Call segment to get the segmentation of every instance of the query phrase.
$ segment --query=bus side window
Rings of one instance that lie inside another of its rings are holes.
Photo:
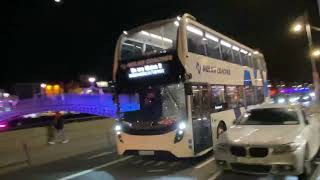
[[[206,55],[205,48],[205,43],[203,37],[203,31],[193,26],[188,25],[187,28],[187,33],[188,47],[188,51],[194,53],[202,55]]]
[[[249,66],[249,60],[247,55],[243,53],[240,53],[241,58],[242,62],[242,65],[245,66]]]
[[[247,56],[248,62],[248,66],[254,68],[254,67],[253,58],[252,60],[251,56]]]
[[[257,95],[258,103],[263,103],[264,101],[264,91],[263,87],[257,87],[258,91],[257,89]]]
[[[218,85],[216,85],[211,87],[211,98],[212,108],[214,112],[217,112],[225,110],[228,108],[227,105],[225,95],[225,90],[224,86]]]
[[[233,62],[232,55],[231,45],[230,47],[229,47],[222,45],[221,46],[222,59],[228,62]]]
[[[218,41],[220,41],[216,37],[208,33],[206,33],[207,45],[206,43],[207,51],[207,56],[212,57],[210,58],[221,59],[220,49],[220,45]]]
[[[243,104],[243,96],[241,96],[240,89],[240,85],[239,87],[237,86],[226,86],[226,102],[227,102],[230,109],[235,108],[241,107]]]
[[[255,103],[255,94],[254,87],[250,85],[248,85],[244,87],[244,89],[246,100],[246,104],[247,106],[252,105],[256,104]]]
[[[233,55],[234,61],[235,63],[241,65],[242,64],[241,61],[240,56],[240,52],[235,50],[231,50],[233,51]]]
[[[253,56],[251,56],[253,64],[253,68],[257,70],[259,69],[259,63],[257,59]]]
[[[263,59],[257,56],[254,56],[254,58],[257,64],[258,69],[262,71],[265,71],[265,63]]]

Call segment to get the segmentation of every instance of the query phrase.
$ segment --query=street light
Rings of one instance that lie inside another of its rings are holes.
[[[63,0],[53,0],[53,3],[57,5],[61,5],[63,2]]]
[[[292,28],[293,32],[301,32],[303,29],[303,25],[299,23],[295,23],[297,24],[294,24]]]
[[[317,57],[319,57],[320,55],[320,49],[317,49],[313,50],[313,51],[311,55],[316,58]]]
[[[92,83],[96,82],[96,78],[94,77],[89,77],[88,80],[91,84]]]
[[[311,50],[315,47],[313,47],[312,34],[311,29],[318,31],[320,31],[320,28],[310,25],[308,17],[308,13],[306,10],[302,17],[299,18],[299,22],[294,24],[292,30],[295,32],[300,32],[304,30],[306,31],[306,35],[307,35],[309,51],[311,52],[311,56],[310,56],[312,68],[313,83],[314,83],[316,97],[315,99],[318,103],[319,99],[319,89],[320,91],[319,84],[319,74],[317,70],[315,58],[316,57],[320,56],[320,50]],[[302,18],[302,23],[301,21]]]
[[[41,83],[40,86],[41,88],[45,88],[47,85],[45,83]]]

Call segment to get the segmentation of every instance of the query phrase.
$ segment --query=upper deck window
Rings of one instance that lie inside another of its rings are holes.
[[[176,46],[177,32],[178,26],[172,21],[167,22],[163,23],[159,23],[155,25],[150,25],[150,27],[143,28],[138,31],[131,33],[130,32],[125,36],[121,40],[121,51],[120,49],[121,56],[121,60],[125,61],[130,60],[141,58],[152,55],[156,55],[168,53],[176,50]]]
[[[206,51],[205,46],[207,40],[208,39],[204,38],[204,34],[202,30],[198,28],[191,25],[189,25],[186,27],[187,31],[188,48],[189,52],[191,52],[202,55],[206,55]]]
[[[233,55],[233,59],[235,63],[239,64],[243,64],[241,63],[240,52],[240,48],[236,46],[232,46]]]
[[[231,46],[233,46],[229,43],[223,40],[221,40],[220,43],[222,45],[221,47],[222,59],[227,61],[229,62],[233,62],[233,60]]]
[[[205,37],[207,40],[207,45],[206,43],[207,51],[207,55],[210,57],[218,59],[221,59],[220,48],[219,39],[216,37],[208,33],[207,34],[206,32]]]

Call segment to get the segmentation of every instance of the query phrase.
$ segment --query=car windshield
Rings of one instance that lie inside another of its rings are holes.
[[[296,111],[290,109],[282,108],[267,108],[263,109],[255,109],[248,112],[241,116],[237,122],[238,125],[295,125],[299,124],[298,116]]]
[[[155,55],[165,54],[176,50],[176,44],[178,24],[173,20],[171,21],[167,21],[163,23],[158,23],[147,28],[142,28],[137,32],[131,33],[129,32],[121,41],[121,50],[120,48],[121,60],[124,61],[133,60],[150,56]]]

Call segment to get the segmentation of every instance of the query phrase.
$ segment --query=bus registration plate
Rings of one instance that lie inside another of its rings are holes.
[[[143,155],[148,156],[155,155],[155,152],[153,151],[139,151],[139,155]]]

